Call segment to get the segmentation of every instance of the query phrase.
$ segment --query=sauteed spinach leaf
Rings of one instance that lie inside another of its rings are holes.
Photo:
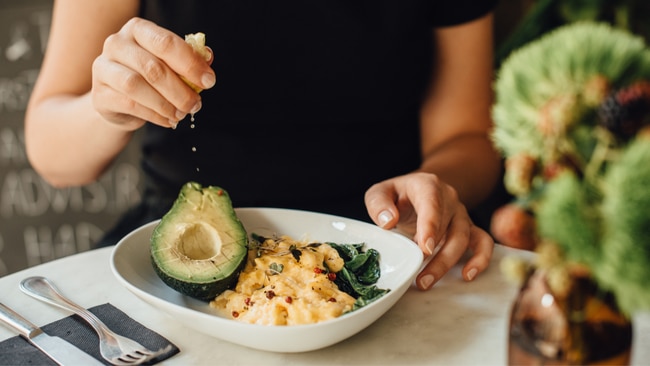
[[[391,290],[385,289],[380,289],[375,285],[381,275],[379,263],[379,252],[371,248],[363,252],[364,244],[341,244],[326,242],[338,252],[345,262],[343,269],[337,275],[335,282],[341,291],[345,292],[356,298],[353,311],[366,305],[376,300]]]

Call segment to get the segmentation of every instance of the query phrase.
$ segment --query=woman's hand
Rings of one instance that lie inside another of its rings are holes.
[[[488,233],[473,224],[464,205],[460,202],[456,190],[438,178],[435,174],[416,172],[383,181],[370,187],[366,193],[365,200],[368,212],[375,223],[386,230],[396,228],[404,233],[410,234],[426,256],[430,256],[438,252],[417,277],[416,282],[419,289],[424,290],[429,289],[455,265],[467,251],[472,251],[471,256],[463,267],[462,274],[465,280],[470,281],[487,268],[493,252],[494,241]]]
[[[174,128],[188,113],[196,113],[201,107],[201,97],[183,81],[180,76],[205,89],[211,88],[215,84],[216,76],[210,65],[213,57],[206,61],[197,53],[179,36],[149,21],[138,18],[132,18],[116,33],[109,36],[104,43],[102,54],[93,62],[92,99],[95,109],[108,121],[126,130],[135,130],[149,121],[161,126]]]

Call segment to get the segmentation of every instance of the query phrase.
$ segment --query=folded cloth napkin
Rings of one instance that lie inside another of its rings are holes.
[[[149,366],[169,358],[178,353],[179,349],[165,338],[134,320],[111,304],[107,303],[88,309],[93,313],[110,328],[117,333],[133,339],[149,349],[156,350],[172,345],[170,351],[148,362]],[[99,350],[99,338],[93,328],[79,316],[73,315],[40,327],[44,332],[50,335],[59,337],[66,340],[107,365],[111,365],[101,357]],[[52,360],[20,336],[16,336],[0,342],[0,365],[57,365]]]

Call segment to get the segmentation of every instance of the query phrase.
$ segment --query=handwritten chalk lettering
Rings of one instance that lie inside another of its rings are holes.
[[[21,171],[9,171],[5,176],[0,193],[0,214],[2,217],[9,218],[16,216],[33,217],[39,216],[47,212],[49,204],[44,193],[49,187],[32,169],[25,169]]]
[[[56,189],[43,180],[32,168],[8,171],[0,188],[0,216],[5,218],[20,217],[36,217],[51,212],[58,214],[68,212],[81,212],[93,214],[100,213],[118,213],[122,212],[136,203],[140,201],[139,180],[139,170],[130,163],[120,163],[99,181],[84,186],[61,189]]]
[[[41,226],[37,227],[31,226],[25,227],[24,232],[24,239],[25,253],[28,266],[33,266],[80,252],[86,251],[92,248],[93,243],[97,241],[103,236],[104,232],[94,224],[85,222],[79,222],[74,225],[68,224],[64,224],[57,228],[53,228],[48,226]]]
[[[29,26],[26,22],[15,23],[15,25],[10,33],[10,38],[11,40],[9,46],[5,50],[5,56],[10,62],[15,62],[21,59],[28,59],[32,51],[32,47],[27,38]]]
[[[0,166],[13,165],[27,165],[27,159],[24,144],[24,134],[23,130],[15,130],[7,127],[0,129]]]
[[[51,9],[33,12],[30,10],[26,17],[20,17],[16,19],[8,25],[7,29],[3,29],[8,35],[9,40],[4,52],[4,56],[8,61],[13,62],[38,58],[39,60],[45,51],[49,34],[51,22]]]
[[[22,71],[15,76],[0,78],[0,113],[4,111],[9,112],[14,112],[25,111],[27,106],[28,101],[39,72],[38,68]]]

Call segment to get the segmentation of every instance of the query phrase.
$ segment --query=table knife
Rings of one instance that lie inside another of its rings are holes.
[[[48,335],[39,328],[5,305],[0,302],[0,320],[18,331],[20,335],[34,345],[56,363],[63,366],[70,365],[103,365],[103,363],[83,351],[72,344],[59,337]]]

